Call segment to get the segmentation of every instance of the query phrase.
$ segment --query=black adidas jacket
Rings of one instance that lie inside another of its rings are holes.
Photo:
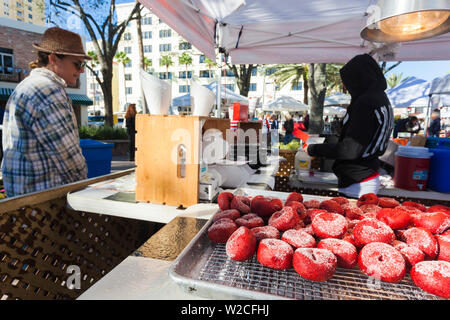
[[[345,65],[340,71],[341,78],[351,97],[351,103],[343,120],[341,133],[338,142],[333,144],[317,144],[308,146],[308,153],[312,156],[319,156],[336,160],[332,169],[338,178],[338,187],[343,188],[360,182],[374,174],[379,168],[379,162],[378,157],[384,154],[393,129],[394,121],[393,112],[389,101],[385,93],[387,86],[384,76],[378,64],[371,56],[366,54],[356,56]]]

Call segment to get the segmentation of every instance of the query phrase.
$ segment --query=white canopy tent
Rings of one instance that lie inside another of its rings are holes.
[[[347,112],[347,110],[341,107],[324,107],[324,116],[336,116],[340,117],[340,118],[345,116]]]
[[[206,0],[138,0],[145,6],[151,8],[153,12],[172,28],[208,57],[214,60],[216,56],[216,49],[220,48],[229,53],[233,64],[315,63],[348,62],[354,55],[371,52],[377,52],[381,60],[390,61],[435,60],[445,60],[450,58],[450,33],[423,40],[387,46],[371,43],[362,39],[360,33],[372,15],[377,0]]]
[[[429,122],[431,115],[432,109],[441,107],[450,105],[450,74],[448,74],[444,77],[440,78],[436,78],[432,81],[430,89],[428,107],[427,112],[426,123],[426,127],[428,127]]]
[[[411,77],[406,80],[395,87],[386,91],[386,93],[391,103],[393,108],[423,107],[428,106],[429,96],[430,91],[431,83],[425,80],[416,78],[417,77]]]
[[[220,90],[221,98],[227,101],[227,103],[240,102],[247,104],[249,103],[248,98],[240,95],[236,93],[222,85]],[[191,106],[190,93],[172,99],[172,107],[185,106]],[[218,86],[216,81],[204,86],[214,92],[217,95]]]
[[[262,107],[263,112],[264,111],[269,111],[273,112],[277,111],[282,112],[282,111],[291,112],[302,112],[307,111],[311,108],[309,106],[304,104],[297,100],[289,96],[280,96],[275,100]]]
[[[351,96],[343,93],[338,92],[331,95],[325,98],[325,101],[324,106],[327,107],[340,106],[347,107],[351,102]]]

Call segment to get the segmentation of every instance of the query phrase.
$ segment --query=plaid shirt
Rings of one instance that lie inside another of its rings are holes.
[[[87,166],[81,150],[75,116],[69,99],[65,91],[66,84],[64,80],[48,69],[39,68],[33,70],[28,77],[19,84],[9,99],[6,108],[3,124],[3,157],[2,170],[4,186],[8,197],[39,191],[81,180],[87,178]]]

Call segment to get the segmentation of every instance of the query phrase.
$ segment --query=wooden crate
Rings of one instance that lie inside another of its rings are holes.
[[[186,207],[198,203],[199,197],[199,183],[201,156],[201,143],[203,133],[209,129],[219,129],[226,137],[226,132],[230,127],[229,119],[223,119],[193,116],[142,115],[137,115],[136,120],[136,184],[136,200],[146,202]],[[186,147],[186,163],[184,167],[179,163],[178,152],[181,145]]]
[[[280,156],[286,159],[288,161],[280,161],[279,165],[279,169],[276,175],[276,176],[280,177],[284,177],[289,176],[291,172],[294,168],[295,160],[295,156],[297,152],[296,150],[284,150],[280,149],[279,152],[279,156]]]

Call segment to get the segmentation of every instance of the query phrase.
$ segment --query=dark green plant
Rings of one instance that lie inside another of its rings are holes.
[[[94,127],[90,126],[82,126],[79,130],[80,139],[106,140],[125,140],[128,138],[126,129],[122,128],[118,128],[105,126]]]

